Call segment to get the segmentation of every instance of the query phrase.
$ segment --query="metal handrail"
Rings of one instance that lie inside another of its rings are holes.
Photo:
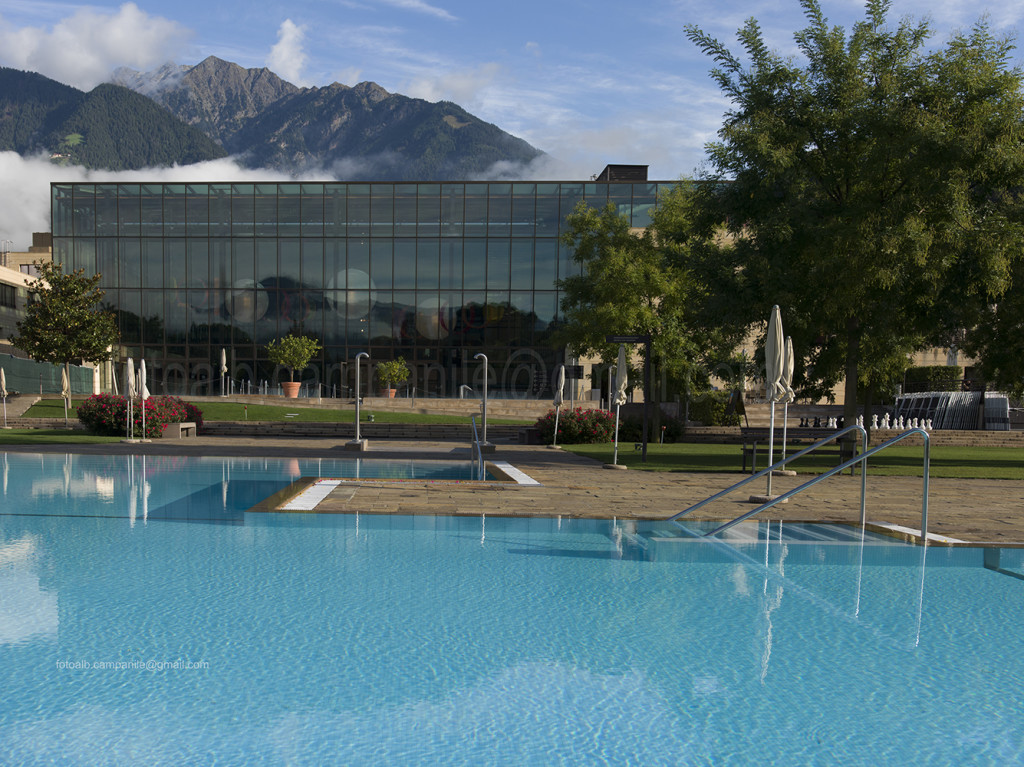
[[[835,440],[845,434],[852,431],[859,431],[862,436],[862,453],[867,451],[867,431],[858,424],[854,424],[833,433],[792,455],[786,457],[765,469],[756,473],[694,505],[670,517],[666,521],[674,521],[705,505],[722,497],[750,482],[757,479],[818,448]],[[864,472],[862,467],[862,485],[864,481]]]
[[[473,436],[473,443],[476,452],[473,458],[477,463],[477,479],[481,481],[485,479],[486,475],[481,446],[478,433],[475,416],[471,416]]]
[[[924,440],[923,475],[923,493],[921,531],[922,544],[927,545],[928,502],[930,463],[930,437],[924,429],[913,428],[855,457],[793,489],[773,498],[749,512],[745,513],[707,533],[703,537],[713,536],[759,513],[848,468],[857,463],[861,463],[862,488],[861,499],[861,527],[866,523],[866,509],[865,505],[866,487],[866,462],[868,458],[914,434],[920,434]]]

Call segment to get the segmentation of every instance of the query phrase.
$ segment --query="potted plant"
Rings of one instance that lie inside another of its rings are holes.
[[[267,344],[268,357],[274,364],[286,366],[290,372],[290,381],[282,384],[287,398],[297,398],[301,382],[295,382],[295,370],[301,371],[307,367],[312,357],[320,351],[322,347],[318,341],[310,337],[298,335],[288,335]]]
[[[399,357],[395,359],[379,363],[376,368],[376,377],[379,385],[386,389],[388,398],[393,398],[395,395],[395,390],[392,385],[406,382],[410,376],[410,371],[403,357]]]

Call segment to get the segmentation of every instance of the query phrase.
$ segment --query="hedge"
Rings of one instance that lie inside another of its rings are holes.
[[[108,394],[92,395],[79,405],[77,411],[80,422],[90,431],[96,434],[110,436],[125,436],[127,427],[127,401],[125,397]],[[203,422],[202,413],[199,408],[176,397],[162,396],[149,398],[145,404],[145,438],[161,438],[168,423],[195,422],[198,432]],[[133,410],[133,428],[135,436],[142,436],[143,424],[143,412],[139,402],[135,402]]]
[[[610,442],[613,436],[615,423],[614,415],[607,411],[585,408],[561,409],[558,418],[558,444],[576,444]],[[534,424],[540,429],[540,436],[542,443],[550,443],[554,442],[555,412],[552,408]]]

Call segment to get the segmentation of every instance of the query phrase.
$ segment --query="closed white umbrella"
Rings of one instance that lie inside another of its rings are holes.
[[[785,338],[781,384],[783,390],[782,401],[784,405],[783,428],[782,461],[786,456],[788,424],[788,404],[795,401],[795,393],[792,387],[792,382],[795,364],[793,346],[791,336]]]
[[[0,398],[2,398],[3,406],[4,428],[7,428],[7,423],[6,400],[8,393],[6,387],[6,379],[4,369],[0,366]]]
[[[64,402],[65,422],[65,426],[68,427],[68,411],[70,403],[71,391],[66,365],[61,370],[61,395]]]
[[[125,373],[125,390],[126,396],[130,399],[134,399],[137,395],[137,384],[136,373],[133,358],[129,357],[126,362]]]
[[[125,374],[125,394],[127,402],[126,413],[126,438],[133,439],[132,418],[133,401],[136,395],[136,383],[134,365],[133,359],[129,356],[126,361]]]
[[[139,394],[141,402],[142,414],[142,438],[145,439],[146,435],[146,423],[145,406],[146,400],[150,397],[150,393],[147,387],[147,375],[145,359],[141,359],[139,369]]]
[[[563,363],[559,368],[556,380],[553,404],[555,408],[555,420],[553,440],[553,446],[557,446],[557,435],[558,431],[560,407],[564,400],[565,372],[565,366]]]
[[[765,346],[766,382],[766,397],[771,404],[770,415],[769,455],[769,466],[774,464],[773,455],[775,415],[775,403],[781,401],[786,392],[781,382],[783,373],[785,346],[780,309],[778,305],[774,305],[771,312]],[[768,472],[767,495],[771,496],[772,473]]]
[[[222,387],[222,396],[226,396],[226,374],[228,370],[227,362],[226,349],[222,346],[220,357],[220,368]]]
[[[615,436],[613,458],[613,465],[617,465],[618,440],[620,417],[620,406],[625,402],[628,388],[628,370],[625,346],[621,344],[618,353],[615,381],[615,389],[613,393],[613,403],[616,408],[616,415]]]

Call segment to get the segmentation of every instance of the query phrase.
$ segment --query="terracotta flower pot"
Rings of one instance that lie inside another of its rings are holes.
[[[301,382],[283,382],[282,386],[285,398],[297,398],[301,386]]]

